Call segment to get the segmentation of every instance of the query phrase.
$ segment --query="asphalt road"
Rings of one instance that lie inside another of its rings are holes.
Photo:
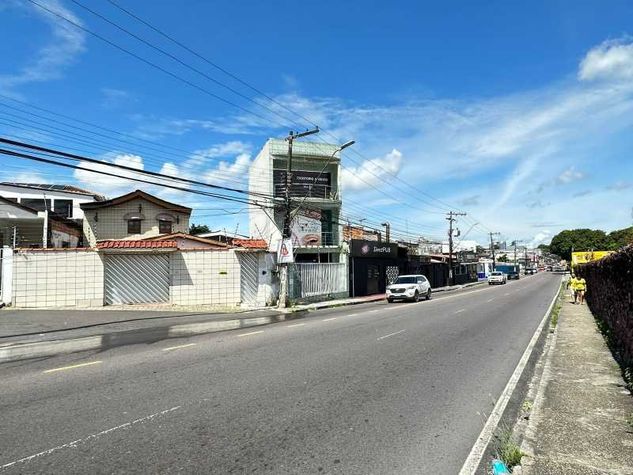
[[[0,366],[0,470],[9,473],[256,473],[451,474],[459,471],[496,400],[506,384],[559,286],[560,276],[543,273],[504,285],[444,295],[428,302],[391,304],[379,303],[318,312],[308,318],[257,328],[119,348],[100,353],[85,353],[35,361],[11,363]]]

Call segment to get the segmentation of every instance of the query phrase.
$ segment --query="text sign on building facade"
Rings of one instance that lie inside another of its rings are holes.
[[[390,258],[394,259],[397,258],[398,250],[397,244],[393,243],[388,243],[360,240],[351,240],[351,256],[354,257],[381,258]]]
[[[296,170],[292,170],[292,179],[290,191],[291,196],[296,197],[302,197],[329,198],[331,187],[331,177],[330,173],[324,173]],[[275,196],[283,196],[285,192],[286,180],[286,170],[273,170],[273,178],[274,192]]]

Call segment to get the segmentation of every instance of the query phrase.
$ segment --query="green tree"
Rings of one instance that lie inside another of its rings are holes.
[[[508,262],[508,258],[507,255],[504,254],[496,259],[499,262]]]
[[[189,230],[189,234],[194,235],[202,234],[203,233],[207,233],[211,232],[207,225],[197,225],[192,223],[190,226]]]
[[[550,253],[550,245],[542,244],[541,244],[536,247],[539,249],[544,253]]]
[[[613,231],[607,235],[608,244],[607,245],[607,250],[617,250],[628,245],[633,244],[633,226],[619,230]]]
[[[582,229],[576,229],[572,230],[565,230],[553,237],[550,246],[550,252],[557,255],[566,260],[571,260],[571,251],[579,251],[602,250],[608,249],[609,241],[605,232],[600,230]]]

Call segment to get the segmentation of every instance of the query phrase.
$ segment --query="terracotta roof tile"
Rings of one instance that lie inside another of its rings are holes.
[[[261,239],[234,239],[233,242],[234,246],[250,249],[263,249],[268,250],[268,245],[265,240]]]
[[[177,244],[176,241],[155,241],[133,240],[114,240],[110,241],[102,241],[97,243],[97,249],[154,249],[177,248]]]

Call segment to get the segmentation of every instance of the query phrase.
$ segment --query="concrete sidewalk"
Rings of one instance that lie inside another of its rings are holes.
[[[598,329],[591,313],[586,305],[575,305],[564,299],[552,345],[545,361],[543,373],[534,403],[530,420],[521,448],[525,454],[522,460],[522,473],[543,475],[552,474],[633,474],[633,421],[627,419],[633,416],[633,398],[626,388],[619,369]]]

